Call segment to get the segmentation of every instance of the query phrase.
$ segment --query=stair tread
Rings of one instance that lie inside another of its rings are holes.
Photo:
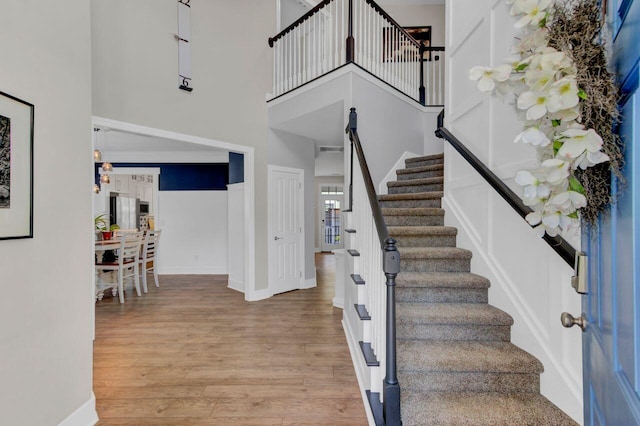
[[[427,340],[399,340],[397,346],[398,370],[405,373],[416,372],[434,372],[457,373],[473,372],[496,373],[536,374],[542,373],[544,369],[540,361],[530,354],[509,342],[491,341],[449,341]]]
[[[396,175],[408,174],[421,173],[433,171],[444,170],[444,164],[433,164],[435,165],[422,166],[418,167],[414,167],[396,170]]]
[[[458,288],[486,288],[490,287],[490,283],[488,279],[479,275],[466,272],[400,272],[396,279],[397,285],[401,287],[435,287]]]
[[[461,259],[470,259],[473,253],[469,250],[456,247],[399,247],[401,258],[410,259],[430,258],[431,259],[450,259],[454,258]]]
[[[410,200],[435,199],[441,199],[444,195],[443,191],[430,191],[428,192],[405,193],[401,194],[388,194],[380,195],[379,198],[380,201],[387,201]]]
[[[388,226],[387,228],[390,235],[393,236],[418,235],[457,235],[458,230],[454,227],[440,226]]]
[[[407,180],[393,181],[387,182],[387,185],[389,188],[394,187],[413,186],[435,184],[441,184],[445,181],[443,177],[430,177],[428,178],[424,178]]]
[[[420,208],[381,208],[383,216],[440,216],[444,216],[445,212],[443,208],[427,208],[424,207]]]
[[[575,422],[546,398],[537,393],[505,393],[483,392],[436,392],[422,393],[407,391],[403,391],[401,396],[402,402],[403,424],[406,426],[423,425],[427,424],[436,426],[463,425],[533,425],[578,426]]]
[[[405,159],[405,164],[410,163],[422,162],[425,161],[437,159],[444,159],[444,153],[438,153],[440,154],[435,154],[424,156],[414,157]]]
[[[505,312],[493,306],[482,303],[434,303],[404,302],[397,305],[397,318],[398,324],[417,325],[423,324],[464,325],[493,325],[510,326],[514,323],[511,316]]]

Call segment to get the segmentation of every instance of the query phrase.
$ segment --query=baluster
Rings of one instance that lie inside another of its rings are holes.
[[[367,70],[371,71],[370,61],[371,51],[371,31],[370,24],[371,8],[366,6],[365,3],[364,12],[365,17],[364,21],[365,43],[364,60],[363,65]]]
[[[288,57],[288,74],[287,72],[288,80],[288,85],[290,91],[294,88],[293,83],[293,70],[292,72],[293,64],[293,54],[292,41],[291,33],[288,33],[286,37],[287,38],[288,52],[287,59]]]

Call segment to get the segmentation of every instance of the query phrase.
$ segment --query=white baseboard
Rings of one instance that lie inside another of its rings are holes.
[[[60,423],[59,426],[94,426],[99,420],[96,409],[96,402],[95,395],[92,391],[91,398]]]
[[[315,253],[320,253],[321,251],[321,249],[316,247],[315,250],[314,248]]]
[[[421,155],[405,151],[387,174],[380,183],[378,191],[378,195],[384,195],[388,194],[388,190],[387,183],[393,181],[397,180],[396,170],[405,168],[405,160],[409,158],[413,158]]]
[[[333,306],[337,308],[344,309],[344,299],[342,298],[333,297]]]
[[[314,271],[314,277],[307,279],[302,282],[302,286],[301,289],[308,289],[313,288],[317,286],[316,276],[317,272],[317,271],[318,270]]]
[[[359,386],[363,403],[369,424],[370,425],[376,425],[371,409],[368,397],[366,393],[367,389],[365,387],[364,373],[359,367],[363,366],[358,360],[362,357],[359,354],[359,344],[349,330],[350,330],[345,321],[344,316],[342,322],[342,323],[351,357]]]
[[[228,282],[228,288],[239,292],[244,293],[244,283],[242,282],[236,281],[229,279]]]
[[[251,296],[249,298],[249,293],[245,292],[245,300],[250,302],[255,301],[257,301],[267,299],[274,296],[272,295],[274,295],[270,288],[265,288],[267,289],[256,290],[252,292],[251,291]]]
[[[177,266],[173,267],[159,267],[157,272],[161,275],[228,275],[228,268],[225,266],[186,266],[184,267]]]

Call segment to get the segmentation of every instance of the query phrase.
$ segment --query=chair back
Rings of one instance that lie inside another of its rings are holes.
[[[140,247],[142,243],[142,232],[124,232],[120,244],[119,259],[119,263],[122,264],[136,262],[140,252]]]
[[[159,244],[159,239],[161,234],[161,230],[148,230],[144,239],[144,243],[142,255],[142,259],[146,261],[154,260],[156,256]]]
[[[113,235],[115,239],[121,238],[124,234],[129,233],[134,233],[139,231],[136,229],[117,229],[115,230],[114,231],[114,235]]]

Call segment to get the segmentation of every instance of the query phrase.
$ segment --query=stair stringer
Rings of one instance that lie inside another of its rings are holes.
[[[560,322],[560,313],[564,310],[572,312],[581,312],[580,300],[570,287],[570,278],[573,271],[549,248],[548,260],[551,265],[548,279],[549,285],[556,300],[552,300],[550,310],[557,315],[557,319],[551,318],[547,322],[536,314],[536,309],[527,302],[518,287],[518,282],[509,278],[508,265],[504,265],[491,251],[493,243],[481,241],[481,235],[488,235],[491,231],[479,232],[469,218],[470,217],[452,196],[450,186],[445,181],[445,195],[442,200],[445,211],[445,225],[458,228],[458,247],[467,248],[473,252],[472,271],[488,278],[492,284],[489,290],[489,303],[509,313],[513,318],[511,341],[539,359],[545,367],[545,372],[541,376],[541,393],[578,422],[582,423],[582,376],[569,369],[576,364],[581,366],[581,344],[572,343],[570,338],[562,342],[560,351],[550,340],[550,335],[559,329],[563,333],[570,333],[577,330],[563,330]],[[537,238],[530,228],[514,211],[515,220],[521,221],[523,234],[530,234],[523,240],[511,236],[510,241],[500,243],[519,245],[522,253],[526,253],[526,244],[547,244]],[[505,203],[498,195],[489,199],[499,203]],[[495,208],[489,203],[489,218]],[[445,169],[451,167],[445,163]]]

